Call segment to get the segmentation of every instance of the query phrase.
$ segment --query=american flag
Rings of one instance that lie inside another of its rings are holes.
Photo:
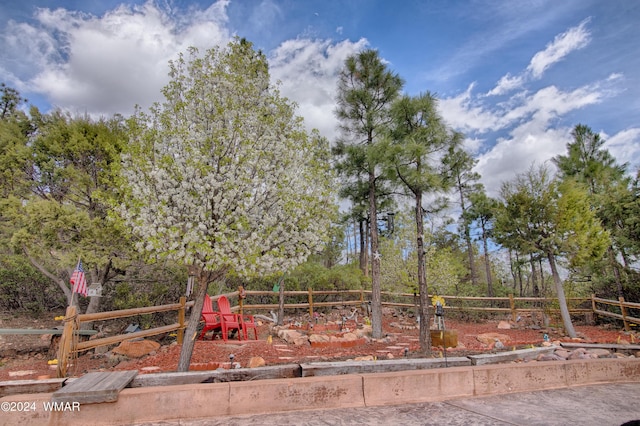
[[[84,270],[80,259],[71,277],[70,281],[72,288],[73,293],[77,293],[87,297],[87,285]]]

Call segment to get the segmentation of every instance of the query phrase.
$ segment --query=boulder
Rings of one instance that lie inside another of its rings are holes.
[[[356,334],[352,333],[345,333],[342,338],[342,340],[347,341],[353,341],[358,340],[358,336]]]
[[[112,350],[112,353],[125,356],[129,358],[139,358],[150,353],[159,349],[160,345],[159,343],[151,340],[141,339],[143,340],[124,341],[118,346]]]
[[[489,345],[493,343],[497,340],[499,340],[504,343],[510,341],[510,337],[508,335],[497,333],[484,333],[477,336],[476,335],[476,339],[486,345]]]
[[[511,329],[511,324],[507,321],[500,321],[497,327],[499,329]]]
[[[294,330],[286,329],[281,329],[279,330],[278,331],[278,337],[284,340],[288,343],[294,343],[294,341],[299,340],[303,337],[308,341],[308,337],[304,335],[298,331]]]
[[[571,352],[567,358],[568,360],[581,359],[590,359],[591,357],[587,352],[587,350],[583,348],[578,348]]]
[[[320,343],[329,342],[331,338],[327,335],[317,334],[313,334],[309,336],[309,342],[312,343]]]
[[[355,361],[374,361],[374,356],[370,355],[369,356],[365,356],[357,357],[353,360]]]
[[[250,368],[255,368],[265,366],[266,364],[265,360],[261,357],[257,356],[259,357],[251,357],[249,360],[247,367]]]
[[[547,354],[549,353],[545,354],[542,354],[538,356],[537,360],[540,361],[562,361],[566,359],[564,358],[563,358],[555,353]]]
[[[589,349],[588,352],[592,357],[599,358],[611,358],[612,356],[610,351],[605,349],[601,349],[596,348],[592,349]]]

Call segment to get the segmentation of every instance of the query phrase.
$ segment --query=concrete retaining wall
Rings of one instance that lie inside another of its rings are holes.
[[[394,372],[254,381],[136,388],[125,388],[120,394],[117,402],[65,407],[70,411],[46,412],[43,405],[51,400],[51,394],[12,395],[0,399],[3,409],[0,419],[2,424],[57,425],[110,425],[169,420],[207,418],[222,416],[316,409],[375,406],[438,401],[454,398],[481,396],[558,388],[599,383],[640,382],[640,359],[628,358],[525,363],[521,364],[491,365]],[[22,408],[22,411],[7,411],[6,407]]]

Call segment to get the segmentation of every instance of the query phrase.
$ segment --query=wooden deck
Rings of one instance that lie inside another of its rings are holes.
[[[52,402],[77,402],[81,404],[108,402],[113,402],[117,401],[119,392],[124,388],[135,378],[138,373],[137,371],[119,371],[117,372],[93,372],[85,375],[65,386],[53,393],[52,398]]]

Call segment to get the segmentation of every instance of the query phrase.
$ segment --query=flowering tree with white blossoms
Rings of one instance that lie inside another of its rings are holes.
[[[181,262],[197,271],[194,305],[187,328],[177,371],[188,371],[204,299],[208,284],[230,273],[249,276],[287,270],[305,261],[308,255],[321,249],[336,210],[329,161],[329,144],[315,132],[309,134],[304,130],[302,119],[295,115],[294,106],[270,85],[267,61],[262,53],[253,51],[251,43],[236,39],[223,48],[212,48],[201,56],[195,48],[170,63],[171,82],[162,90],[166,101],[151,108],[148,114],[138,110],[130,121],[131,131],[130,150],[123,158],[122,172],[124,201],[119,207],[120,215],[138,239],[137,247],[152,256]]]

